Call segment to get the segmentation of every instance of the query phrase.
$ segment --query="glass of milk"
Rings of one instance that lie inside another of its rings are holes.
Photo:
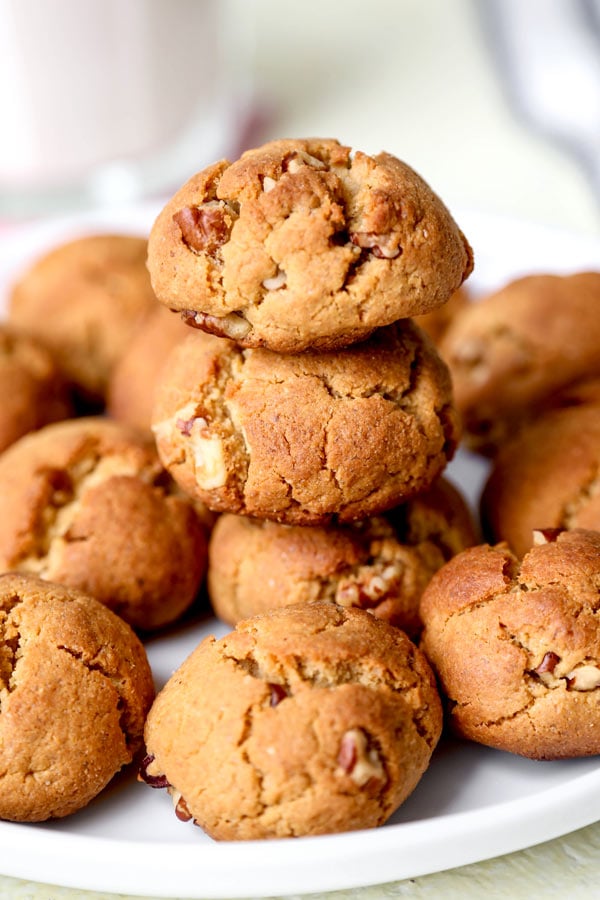
[[[238,3],[221,0],[17,0],[0,0],[0,113],[3,137],[0,143],[0,216],[17,217],[101,205],[119,205],[172,192],[191,174],[216,159],[237,151],[254,109],[250,71],[251,17],[235,15]]]

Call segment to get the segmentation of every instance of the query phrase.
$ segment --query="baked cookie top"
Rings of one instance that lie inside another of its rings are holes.
[[[536,532],[536,543],[520,562],[505,545],[482,545],[455,556],[432,578],[422,597],[421,614],[425,625],[421,646],[439,676],[442,693],[447,697],[449,721],[460,735],[484,744],[533,758],[550,759],[599,754],[600,750],[600,632],[597,619],[600,590],[600,533],[594,531],[549,529]]]
[[[369,340],[343,350],[286,355],[262,349],[242,349],[238,344],[195,331],[171,353],[162,382],[158,389],[152,425],[162,463],[186,491],[214,509],[294,524],[321,524],[334,518],[344,521],[365,517],[395,505],[429,486],[454,454],[458,433],[447,368],[426,336],[407,320],[377,331]]]
[[[152,229],[148,249],[148,264],[156,296],[169,307],[184,311],[188,323],[251,347],[265,347],[280,352],[297,352],[308,348],[329,349],[345,346],[366,337],[376,328],[419,313],[426,313],[446,302],[471,271],[473,263],[470,246],[440,199],[411,167],[386,152],[372,157],[328,139],[290,140],[273,141],[243,154],[237,162],[219,161],[191,178],[166,205]]]
[[[51,422],[67,418],[74,413],[66,381],[49,351],[38,341],[4,323],[0,327],[0,396],[2,400],[0,407],[0,452],[26,433],[33,431]]]
[[[465,502],[459,492],[442,477],[429,489],[386,513],[345,525],[313,526],[292,526],[227,514],[220,515],[212,533],[209,548],[208,592],[215,612],[223,620],[232,623],[275,607],[325,599],[346,607],[362,608],[403,630],[413,637],[420,631],[419,602],[421,594],[432,575],[452,556],[477,542],[475,528]]]
[[[440,341],[439,350],[451,369],[455,400],[463,421],[464,439],[472,449],[490,456],[527,421],[538,414],[542,405],[552,400],[557,391],[582,378],[600,372],[600,272],[581,272],[569,275],[536,274],[513,280],[499,290],[457,311]]]
[[[91,235],[61,244],[39,258],[24,272],[14,286],[10,297],[9,320],[18,327],[35,337],[48,347],[64,372],[84,398],[98,402],[104,399],[110,373],[146,315],[155,309],[157,304],[146,267],[147,243],[145,238],[121,234]]]
[[[485,534],[490,541],[506,540],[519,557],[532,546],[533,530],[543,528],[581,528],[600,531],[600,378],[584,380],[554,397],[554,405],[540,413],[536,419],[525,425],[515,437],[503,445],[495,457],[481,497],[481,516]]]
[[[81,592],[43,581],[31,575],[5,574],[0,576],[0,818],[18,821],[37,821],[69,815],[84,806],[99,793],[122,766],[131,762],[141,743],[145,718],[154,696],[153,680],[144,647],[126,623],[95,600]]]
[[[426,768],[441,731],[441,705],[431,670],[419,649],[400,631],[360,610],[344,610],[328,602],[286,607],[239,623],[235,631],[218,641],[208,638],[192,653],[159,694],[148,717],[145,730],[147,753],[144,774],[149,781],[171,787],[180,815],[194,818],[213,838],[229,840],[295,836],[371,827],[383,823],[415,787]]]
[[[207,536],[190,500],[185,499],[160,464],[154,446],[146,436],[105,418],[80,418],[48,426],[19,440],[0,456],[0,490],[4,513],[0,518],[0,570],[30,572],[48,580],[78,588],[95,596],[136,628],[150,631],[176,619],[194,600],[206,570]]]

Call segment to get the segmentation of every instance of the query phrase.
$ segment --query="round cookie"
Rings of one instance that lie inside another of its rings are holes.
[[[86,806],[123,766],[131,762],[142,743],[144,720],[154,697],[153,678],[143,646],[127,624],[90,596],[28,575],[8,574],[0,575],[0,819],[35,822],[68,815]]]
[[[179,618],[195,599],[206,570],[207,535],[190,501],[183,497],[161,466],[153,445],[139,434],[105,418],[83,418],[48,426],[19,440],[0,456],[0,492],[3,502],[3,514],[0,518],[0,570],[30,572],[48,580],[86,591],[115,611],[134,627],[143,630],[156,629]]]
[[[244,153],[237,162],[219,161],[192,177],[171,199],[156,220],[149,239],[148,264],[156,296],[169,308],[182,310],[190,324],[250,347],[265,347],[278,352],[294,353],[307,349],[334,349],[365,338],[376,328],[419,313],[425,313],[445,303],[472,270],[473,262],[469,245],[441,200],[410,167],[386,152],[372,157],[330,139],[277,140]]]
[[[434,575],[422,597],[421,611],[424,627],[421,645],[438,676],[442,693],[448,698],[448,718],[453,729],[461,736],[489,746],[536,759],[556,759],[600,754],[600,634],[597,617],[600,582],[600,532],[582,530],[564,531],[550,530],[537,532],[537,543],[520,562],[505,545],[475,547],[456,556]]]
[[[261,349],[244,349],[235,343],[195,331],[171,353],[156,399],[153,428],[162,462],[186,492],[215,510],[272,519],[287,524],[322,524],[337,517],[341,522],[360,518],[393,506],[431,485],[453,454],[458,434],[447,369],[428,338],[408,320],[378,331],[367,341],[341,351],[284,355]]]
[[[466,307],[454,317],[439,345],[440,352],[450,367],[456,404],[462,418],[465,442],[473,449],[490,456],[527,421],[539,413],[540,406],[552,399],[556,392],[581,378],[600,373],[600,271],[566,275],[532,275],[514,280],[498,291]]]
[[[0,407],[0,452],[26,433],[33,431],[49,423],[68,418],[73,412],[70,397],[65,380],[48,350],[32,338],[17,331],[3,322],[0,326],[0,396],[2,400]]]
[[[189,330],[177,315],[156,304],[156,308],[143,322],[112,371],[109,380],[107,398],[107,414],[116,420],[140,429],[150,430],[155,393],[165,362],[171,351],[183,338],[189,335]]]
[[[103,402],[112,369],[128,346],[145,316],[157,306],[146,267],[147,241],[140,237],[116,234],[87,236],[60,245],[40,258],[24,272],[13,288],[10,298],[9,315],[11,322],[40,341],[50,350],[64,372],[85,399],[95,402]]]
[[[491,542],[506,540],[518,556],[522,556],[531,545],[533,530],[543,528],[582,528],[600,531],[600,377],[579,384],[563,392],[555,401],[555,406],[541,413],[537,419],[523,427],[520,433],[502,447],[495,458],[481,497],[481,518],[485,535]]]
[[[371,827],[382,824],[414,789],[427,767],[441,731],[441,706],[434,679],[425,658],[404,633],[363,611],[323,602],[286,607],[240,622],[234,632],[218,641],[210,637],[201,643],[160,692],[148,716],[145,731],[147,754],[140,775],[153,786],[170,788],[180,817],[192,818],[216,840],[240,840],[319,834]]]
[[[217,616],[231,624],[272,608],[317,600],[330,600],[342,606],[363,608],[414,637],[420,631],[419,602],[421,594],[432,575],[452,556],[476,542],[475,529],[468,509],[460,493],[446,480],[440,479],[427,491],[383,514],[346,525],[312,526],[291,526],[227,514],[220,516],[212,533],[209,546],[208,593]]]

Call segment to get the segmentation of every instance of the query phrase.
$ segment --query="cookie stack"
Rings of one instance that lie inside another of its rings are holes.
[[[168,203],[155,224],[149,240],[148,263],[157,297],[203,331],[187,339],[174,353],[155,408],[154,428],[160,455],[184,489],[217,510],[302,525],[354,520],[392,506],[428,487],[445,466],[456,446],[458,430],[447,369],[434,349],[407,318],[444,304],[472,269],[470,247],[439,199],[411,169],[387,154],[372,158],[330,141],[276,141],[246,154],[235,164],[218,163],[191,179]]]
[[[461,503],[446,484],[414,514],[407,506],[432,488],[456,449],[459,431],[448,371],[431,342],[410,319],[444,305],[472,270],[471,248],[441,201],[412,169],[387,153],[372,157],[329,140],[279,140],[244,154],[236,163],[220,162],[197,174],[170,200],[156,221],[149,240],[148,264],[156,296],[196,329],[173,350],[156,396],[152,426],[162,463],[187,494],[223,515],[214,532],[211,590],[216,609],[231,580],[218,560],[243,555],[232,577],[256,581],[274,601],[233,610],[224,599],[219,613],[230,622],[272,606],[286,606],[244,621],[232,635],[217,644],[204,642],[162,693],[147,721],[145,779],[171,785],[181,815],[194,818],[216,837],[268,837],[361,827],[385,820],[417,782],[438,739],[441,727],[440,706],[428,668],[414,644],[389,624],[410,621],[389,597],[400,592],[402,533],[430,546],[441,517],[465,544]],[[304,560],[307,588],[294,595],[289,577],[270,578],[277,564],[258,569],[248,528],[257,530],[278,559]],[[213,780],[217,757],[220,769],[245,787],[230,809],[217,781],[209,801],[202,771]],[[328,722],[317,737],[307,731],[326,697]],[[457,549],[451,539],[445,552],[437,545],[436,569]],[[388,678],[390,653],[403,660]],[[357,578],[336,579],[345,564]],[[396,519],[372,519],[402,508]],[[232,746],[224,736],[242,728]],[[364,611],[377,607],[383,623]],[[187,715],[204,723],[201,734]],[[330,556],[324,568],[314,562]]]
[[[440,200],[413,170],[387,153],[373,158],[330,141],[276,141],[244,154],[235,164],[218,163],[191,179],[170,201],[157,219],[149,240],[149,269],[158,298],[198,328],[173,351],[154,406],[154,431],[161,460],[185,491],[224,515],[212,535],[209,592],[219,616],[232,624],[245,616],[297,600],[333,599],[342,604],[366,607],[412,634],[418,630],[418,596],[425,580],[450,556],[474,540],[473,530],[461,497],[446,484],[428,493],[456,449],[458,426],[448,371],[434,347],[409,318],[439,309],[456,291],[473,266],[469,245]],[[360,530],[355,524],[393,509],[395,513]],[[272,576],[266,580],[253,564],[259,551]],[[278,560],[291,562],[283,571]]]

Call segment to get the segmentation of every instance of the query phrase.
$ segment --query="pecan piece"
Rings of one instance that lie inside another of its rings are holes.
[[[338,767],[337,774],[344,774],[349,776],[360,788],[369,784],[373,787],[385,782],[385,772],[377,750],[369,745],[367,736],[362,729],[357,728],[346,731],[342,737],[337,758]]]
[[[148,754],[141,761],[137,777],[137,780],[144,782],[153,788],[166,788],[170,787],[170,783],[164,774],[153,775],[148,771],[155,759],[154,755]]]
[[[191,820],[192,816],[185,800],[179,791],[172,791],[172,797],[175,814],[180,821],[187,822]]]
[[[376,257],[382,259],[392,259],[400,256],[402,252],[402,248],[398,243],[393,234],[379,234],[372,232],[355,232],[350,234],[350,241],[354,244],[362,249],[368,249]]]
[[[537,546],[543,545],[543,544],[555,542],[558,538],[566,529],[561,527],[553,527],[551,528],[537,529],[533,530],[533,544]]]
[[[540,664],[534,671],[539,675],[546,673],[553,673],[560,659],[560,658],[554,651],[547,651],[545,654]]]
[[[284,287],[287,282],[287,276],[284,270],[278,269],[277,274],[262,281],[262,286],[268,290],[277,290]]]
[[[583,664],[576,667],[565,676],[568,690],[585,691],[590,691],[600,687],[600,668],[592,664]]]
[[[289,696],[287,690],[283,685],[275,683],[268,683],[271,692],[270,697],[270,706],[273,707],[277,706],[282,700]]]
[[[230,230],[223,207],[218,203],[211,203],[198,207],[185,207],[174,214],[173,219],[180,229],[184,243],[195,252],[213,253],[229,239]]]
[[[219,317],[189,309],[181,311],[181,318],[187,325],[221,337],[225,337],[235,341],[242,341],[248,334],[252,327],[241,313],[232,312],[223,317]]]

